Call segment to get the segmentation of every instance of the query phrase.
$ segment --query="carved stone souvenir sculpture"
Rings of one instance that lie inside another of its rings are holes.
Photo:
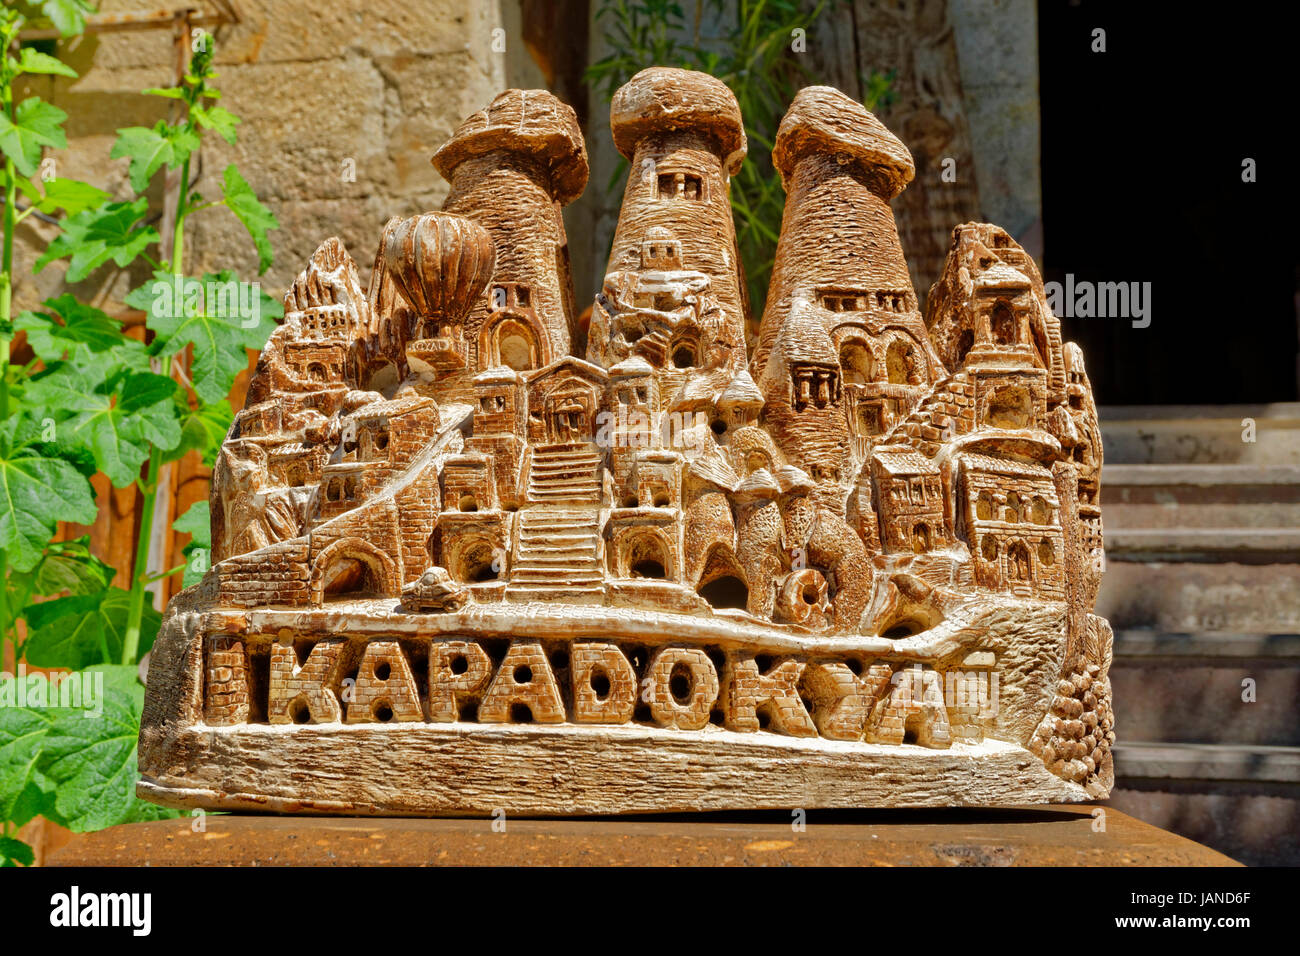
[[[727,189],[747,150],[736,99],[712,76],[658,67],[636,75],[613,99],[610,125],[631,168],[605,279],[586,336],[576,320],[561,207],[583,191],[588,163],[573,111],[546,92],[509,90],[463,124],[432,160],[453,187],[444,208],[387,224],[367,290],[337,238],[323,243],[295,284],[217,463],[212,490],[214,563],[202,582],[174,599],[153,652],[140,750],[141,795],[173,806],[325,813],[603,813],[722,808],[976,805],[1091,800],[1112,787],[1111,630],[1092,610],[1104,557],[1098,496],[1102,444],[1081,350],[1063,341],[1034,261],[998,226],[957,225],[941,276],[921,309],[889,206],[915,174],[910,151],[858,103],[825,86],[801,90],[779,128],[773,158],[788,196],[769,296],[752,356],[745,349],[746,302]]]

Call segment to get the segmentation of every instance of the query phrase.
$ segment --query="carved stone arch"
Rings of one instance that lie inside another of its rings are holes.
[[[883,366],[871,344],[869,337],[865,330],[846,328],[844,335],[835,335],[841,373],[841,380],[845,385],[867,384],[876,380],[883,370]]]
[[[1007,544],[1005,558],[1005,577],[1008,584],[1012,587],[1027,585],[1032,587],[1036,578],[1036,571],[1034,551],[1021,538],[1013,538]]]
[[[443,565],[455,580],[469,584],[500,579],[504,574],[505,553],[496,541],[484,535],[472,535],[463,537],[458,536],[450,547],[444,546]]]
[[[678,576],[676,557],[672,541],[660,528],[630,527],[620,531],[614,539],[614,547],[617,576],[624,578],[639,577],[668,580],[676,580]]]
[[[336,566],[342,561],[351,561],[363,565],[373,576],[377,592],[386,596],[397,596],[400,577],[394,560],[369,542],[359,537],[347,537],[335,541],[320,551],[313,563],[310,579],[310,590],[311,602],[316,605],[323,604],[325,592],[331,581],[330,571],[342,571]]]
[[[700,331],[691,323],[678,328],[672,336],[667,352],[668,363],[675,368],[688,368],[699,367],[704,363],[703,346],[703,338]]]
[[[549,365],[550,356],[545,332],[531,310],[508,308],[493,312],[480,330],[479,345],[480,364],[484,367],[508,366],[516,371],[528,371]]]
[[[713,606],[746,609],[748,604],[749,581],[732,547],[724,542],[714,542],[708,550],[699,577],[695,584],[695,591]]]
[[[896,326],[886,328],[888,343],[885,347],[884,362],[885,379],[892,384],[922,384],[929,380],[929,367],[926,352],[919,340],[908,331]]]

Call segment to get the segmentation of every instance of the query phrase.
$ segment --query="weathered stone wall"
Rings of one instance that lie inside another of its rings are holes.
[[[282,223],[272,237],[277,262],[261,280],[267,291],[278,297],[323,238],[336,233],[366,271],[387,218],[439,208],[448,188],[428,160],[461,120],[515,80],[507,66],[513,46],[501,10],[514,0],[343,0],[325,5],[298,0],[240,0],[243,22],[216,31],[217,62],[223,106],[243,118],[236,146],[208,134],[199,165],[198,190],[208,197],[220,196],[221,170],[233,161]],[[58,175],[83,179],[127,197],[126,162],[108,158],[119,127],[152,124],[167,115],[169,100],[139,94],[141,89],[172,84],[175,59],[170,29],[157,31],[90,35],[62,45],[61,54],[81,75],[79,80],[36,78],[22,94],[39,93],[67,112],[68,151],[55,154]],[[217,209],[192,220],[186,256],[190,271],[232,267],[248,278],[256,275],[256,256],[237,219]],[[18,306],[24,309],[61,290],[61,264],[29,280],[30,266],[54,231],[43,223],[24,226],[18,248]],[[103,298],[110,307],[146,277],[143,267],[124,277],[110,268],[95,274],[78,292]],[[179,0],[101,0],[105,13],[199,6]]]

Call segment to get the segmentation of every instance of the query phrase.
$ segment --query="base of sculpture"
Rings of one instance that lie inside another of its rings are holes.
[[[140,754],[139,796],[173,807],[329,814],[422,815],[617,813],[721,809],[970,806],[1081,801],[1106,796],[1111,780],[1108,748],[1101,774],[1076,782],[1053,770],[1040,751],[1060,691],[1065,605],[975,596],[930,629],[899,637],[829,637],[723,614],[690,615],[623,607],[490,603],[438,614],[411,613],[392,600],[239,611],[206,607],[201,586],[176,600],[154,649]]]
[[[192,729],[177,736],[174,751],[196,761],[184,776],[145,777],[137,786],[138,796],[171,807],[227,811],[394,816],[522,814],[531,816],[795,808],[1002,806],[1010,802],[1073,802],[1092,799],[1084,788],[1053,776],[1031,752],[1011,744],[959,745],[941,753],[916,746],[850,745],[836,742],[765,739],[723,731],[690,738],[683,732],[643,728],[503,727],[470,735],[451,727],[387,726],[297,731]]]

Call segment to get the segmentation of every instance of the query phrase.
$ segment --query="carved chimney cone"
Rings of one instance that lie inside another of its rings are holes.
[[[833,476],[833,493],[818,492],[823,501],[842,515],[842,491],[862,467],[871,446],[944,371],[928,342],[889,203],[915,175],[909,150],[861,105],[833,88],[813,86],[800,90],[781,122],[772,157],[787,193],[782,228],[754,361],[755,378],[769,400],[765,411],[774,437],[787,455],[812,475]]]
[[[522,371],[539,368],[573,352],[580,342],[561,207],[577,198],[586,186],[588,171],[585,144],[573,110],[544,90],[509,90],[497,96],[487,108],[470,116],[435,154],[431,162],[452,186],[443,210],[471,218],[488,230],[497,250],[497,265],[490,294],[474,305],[464,326],[471,369],[475,373],[500,364]]]
[[[729,199],[729,177],[738,170],[747,149],[739,106],[726,84],[705,73],[653,66],[636,74],[612,97],[610,122],[615,144],[631,165],[606,273],[633,273],[642,268],[643,247],[653,229],[665,229],[677,242],[681,268],[703,273],[723,312],[727,336],[742,344],[747,306]],[[606,366],[616,363],[606,353],[607,326],[602,327],[600,309],[595,309],[589,336],[588,359]]]

